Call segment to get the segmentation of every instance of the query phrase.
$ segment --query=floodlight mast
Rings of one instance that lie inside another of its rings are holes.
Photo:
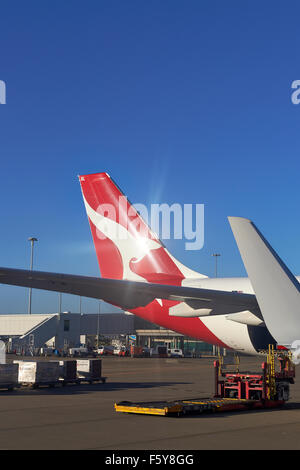
[[[38,239],[34,237],[31,237],[27,240],[31,242],[31,250],[30,267],[30,271],[32,271],[33,267],[33,262],[34,246],[34,242],[37,242],[38,240]],[[32,301],[32,289],[30,286],[29,291],[29,297],[28,310],[28,314],[31,315]]]

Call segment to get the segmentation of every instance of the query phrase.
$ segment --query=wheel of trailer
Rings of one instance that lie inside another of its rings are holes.
[[[289,384],[287,381],[283,381],[276,384],[276,389],[277,399],[279,400],[288,401],[289,399]]]

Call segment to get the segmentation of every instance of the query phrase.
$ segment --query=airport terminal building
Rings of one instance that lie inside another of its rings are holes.
[[[137,345],[151,347],[160,344],[165,344],[171,347],[199,353],[213,351],[213,346],[203,342],[192,339],[144,320],[132,314],[119,313],[85,314],[65,312],[50,314],[0,314],[0,339],[6,342],[8,351],[21,351],[26,352],[36,350],[48,345],[60,351],[73,347],[79,347],[82,343],[92,347],[97,343],[96,338],[109,340],[118,339],[127,345],[129,341],[134,341]]]

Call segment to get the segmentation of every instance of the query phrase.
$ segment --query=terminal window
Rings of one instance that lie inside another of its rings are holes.
[[[70,320],[64,320],[64,331],[69,331],[70,329]]]

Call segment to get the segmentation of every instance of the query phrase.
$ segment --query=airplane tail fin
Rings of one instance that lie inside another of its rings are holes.
[[[170,255],[162,243],[146,224],[142,218],[106,172],[79,176],[83,197],[89,221],[101,273],[104,278],[135,280],[180,285],[182,280],[187,277],[206,277],[187,268]]]
[[[257,228],[253,222],[247,219],[236,217],[228,217],[229,221],[242,258],[253,288],[265,322],[267,327],[272,335],[280,345],[289,347],[296,339],[300,340],[300,284]]]

